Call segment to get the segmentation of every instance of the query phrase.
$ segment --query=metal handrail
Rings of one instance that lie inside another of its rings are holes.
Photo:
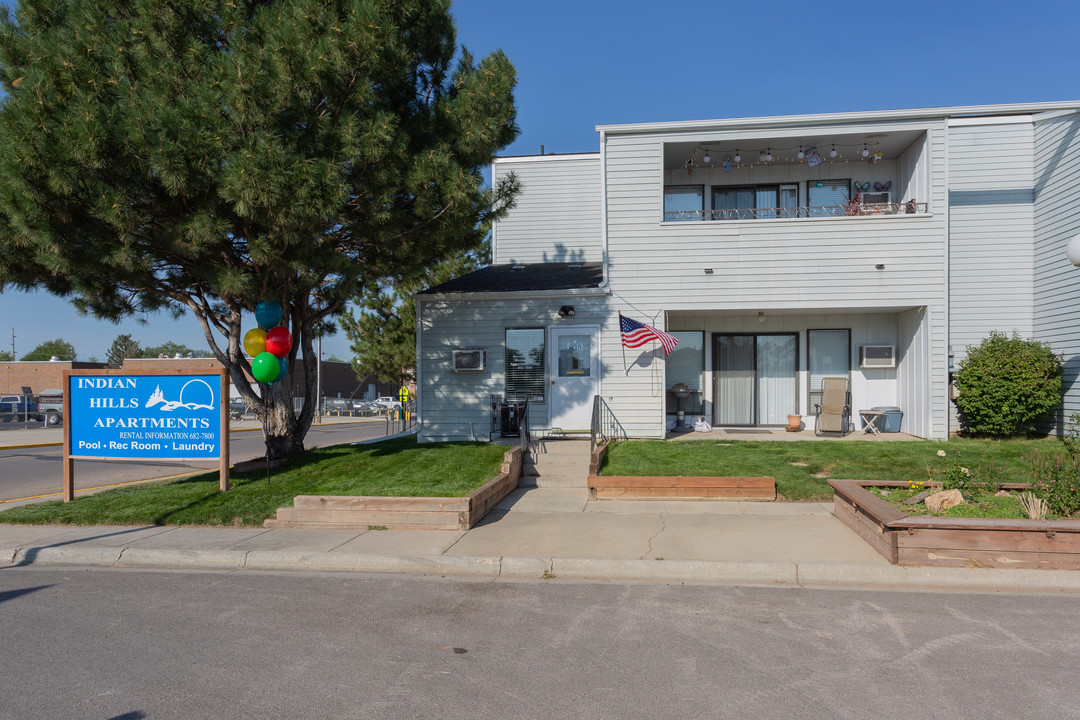
[[[590,453],[594,451],[596,447],[598,438],[603,439],[603,433],[600,420],[600,409],[602,400],[599,395],[594,395],[592,414],[590,429]]]
[[[894,203],[862,203],[827,206],[814,206],[779,208],[745,208],[691,211],[669,211],[664,213],[664,222],[703,221],[757,220],[768,219],[799,219],[825,217],[915,215],[928,214],[928,203],[919,203],[911,201]]]

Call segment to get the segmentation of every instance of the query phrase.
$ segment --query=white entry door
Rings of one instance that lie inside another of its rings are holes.
[[[586,430],[590,429],[593,398],[599,391],[599,328],[594,326],[550,328],[550,345],[551,349],[549,407],[551,428],[566,430]]]

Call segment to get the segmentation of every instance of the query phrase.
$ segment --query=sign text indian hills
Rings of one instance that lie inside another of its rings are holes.
[[[217,457],[222,447],[220,408],[214,389],[218,376],[185,375],[175,376],[71,376],[71,455],[80,456],[180,458],[191,459]]]

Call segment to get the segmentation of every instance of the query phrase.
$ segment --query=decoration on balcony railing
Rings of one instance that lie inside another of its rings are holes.
[[[914,199],[897,203],[862,203],[861,193],[857,193],[859,202],[850,201],[839,205],[826,206],[773,208],[744,208],[696,211],[669,211],[664,213],[664,221],[669,222],[692,221],[722,221],[815,218],[832,217],[915,215],[928,213],[928,203],[919,203]]]

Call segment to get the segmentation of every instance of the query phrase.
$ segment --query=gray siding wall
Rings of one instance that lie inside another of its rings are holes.
[[[516,175],[522,186],[514,208],[507,218],[498,222],[494,229],[494,263],[581,262],[600,262],[602,257],[601,188],[599,153],[573,156],[542,156],[497,159],[493,167],[493,179],[497,180],[511,173]]]
[[[509,328],[563,327],[577,325],[602,325],[609,314],[606,297],[550,297],[509,300],[468,300],[449,302],[444,300],[422,299],[418,319],[421,325],[421,344],[419,350],[422,429],[419,435],[421,442],[457,440],[487,440],[491,429],[489,397],[505,393],[505,331]],[[480,372],[453,372],[451,349],[460,347],[485,348],[487,352],[486,369]],[[530,427],[546,428],[548,417],[547,403],[529,403]],[[567,303],[575,305],[575,317],[558,318],[559,305]],[[602,385],[610,374],[603,360],[600,375]]]
[[[1059,421],[1068,419],[1073,412],[1080,412],[1080,307],[1080,269],[1071,265],[1066,258],[1066,247],[1071,239],[1080,233],[1080,205],[1077,201],[1077,190],[1080,186],[1080,116],[1074,114],[1044,119],[1036,118],[1034,129],[1035,264],[1034,334],[1039,339],[1049,342],[1055,351],[1064,355],[1066,393]]]
[[[616,307],[640,320],[663,319],[663,311],[715,310],[820,313],[837,310],[854,313],[867,310],[903,312],[917,306],[930,308],[928,367],[922,368],[920,385],[930,383],[929,436],[941,438],[947,436],[947,391],[945,375],[945,254],[946,212],[925,215],[685,223],[661,223],[664,179],[663,142],[697,142],[695,135],[670,133],[606,136],[609,277]],[[634,435],[660,436],[663,395],[655,390],[659,373],[635,366],[604,387],[612,408]],[[929,196],[917,199],[937,209],[945,208],[945,122],[898,125],[897,129],[920,129],[926,132]],[[604,351],[608,354],[622,353],[617,332],[605,336]],[[866,132],[888,131],[888,127],[865,127]]]
[[[950,306],[949,339],[957,363],[965,356],[967,345],[977,345],[993,330],[1030,337],[1033,331],[1034,247],[1034,137],[1031,119],[1020,118],[1013,124],[967,125],[951,126],[949,130],[949,210],[950,256],[949,260]]]

